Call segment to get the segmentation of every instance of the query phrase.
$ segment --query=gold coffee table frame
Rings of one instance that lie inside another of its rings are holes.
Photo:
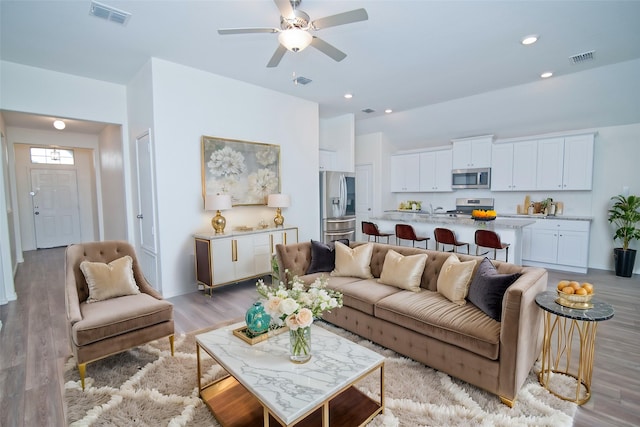
[[[595,340],[598,322],[613,318],[614,311],[612,306],[603,302],[594,302],[593,308],[584,310],[565,307],[555,302],[556,296],[555,292],[545,292],[536,296],[536,302],[544,311],[544,330],[541,361],[541,369],[537,376],[540,384],[557,397],[581,405],[588,401],[591,396],[591,388],[595,350]],[[565,395],[554,389],[551,380],[552,374],[561,374],[574,378],[576,383],[575,395]],[[575,366],[574,350],[578,353],[577,368]],[[580,393],[584,387],[584,396]],[[578,343],[578,348],[573,347]]]

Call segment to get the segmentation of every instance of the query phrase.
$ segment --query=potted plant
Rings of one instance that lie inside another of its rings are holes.
[[[637,226],[640,221],[640,197],[633,195],[627,196],[619,195],[611,198],[614,202],[608,213],[609,214],[608,221],[616,226],[614,241],[619,239],[622,243],[622,247],[614,248],[614,253],[615,271],[617,276],[626,277],[632,277],[636,254],[636,249],[629,249],[629,243],[635,239],[640,240],[640,230]]]

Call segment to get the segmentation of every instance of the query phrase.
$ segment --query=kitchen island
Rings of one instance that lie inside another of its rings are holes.
[[[499,235],[502,242],[510,244],[508,262],[522,266],[523,234],[523,227],[534,224],[536,220],[529,218],[503,218],[499,217],[492,221],[477,221],[467,216],[453,216],[441,213],[431,214],[421,211],[388,211],[379,216],[371,217],[372,221],[376,222],[381,232],[395,233],[395,224],[409,224],[413,226],[418,236],[430,237],[430,249],[435,249],[434,229],[439,227],[451,229],[456,235],[459,241],[468,242],[470,246],[470,253],[475,255],[476,247],[473,241],[476,229],[485,229],[494,231]],[[499,250],[498,259],[504,260],[504,252]],[[411,245],[410,241],[404,241],[397,242],[402,245]],[[487,256],[492,257],[492,252]],[[482,253],[487,249],[481,249]]]

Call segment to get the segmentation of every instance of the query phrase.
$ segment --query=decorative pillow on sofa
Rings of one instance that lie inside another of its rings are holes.
[[[84,261],[80,264],[80,268],[84,275],[89,289],[89,296],[86,303],[96,302],[120,296],[139,294],[140,292],[133,275],[132,263],[133,261],[131,257],[127,255],[123,257],[115,260],[108,264],[97,262]]]
[[[342,276],[355,277],[365,279],[373,278],[370,268],[370,263],[373,251],[373,245],[369,243],[352,248],[337,241],[335,244],[335,269],[329,274],[332,276]]]
[[[404,256],[397,252],[390,249],[385,256],[382,271],[378,282],[389,285],[416,292],[422,291],[420,285],[428,255],[426,254],[419,254]]]
[[[472,277],[476,262],[475,260],[461,262],[453,253],[443,264],[437,279],[437,292],[444,296],[457,305],[465,305],[470,282]]]
[[[311,262],[305,274],[309,274],[321,272],[331,272],[335,267],[335,242],[326,243],[312,240],[311,241]],[[337,241],[349,246],[349,239],[338,239]]]
[[[501,321],[502,303],[504,295],[508,287],[516,281],[521,275],[520,273],[508,274],[498,274],[496,269],[490,260],[485,257],[481,262],[469,288],[468,300],[489,316],[498,321]]]

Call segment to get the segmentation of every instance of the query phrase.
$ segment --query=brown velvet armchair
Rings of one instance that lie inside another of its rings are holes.
[[[83,390],[85,386],[86,365],[92,362],[160,338],[169,337],[172,356],[174,352],[174,325],[172,304],[164,300],[160,294],[147,282],[138,263],[133,247],[125,241],[106,241],[71,245],[66,248],[65,267],[65,298],[71,348],[77,363]],[[133,275],[140,294],[121,296],[95,302],[88,303],[89,287],[80,266],[83,261],[109,263],[128,254],[133,260]]]

